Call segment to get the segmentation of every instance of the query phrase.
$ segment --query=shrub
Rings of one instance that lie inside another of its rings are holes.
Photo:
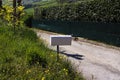
[[[112,22],[119,23],[120,21],[120,1],[118,0],[95,0],[93,1],[85,2],[77,3],[69,4],[71,3],[60,5],[51,6],[45,7],[38,7],[34,9],[35,13],[34,11],[34,19],[37,20],[47,19],[48,20],[63,20],[67,21],[65,20],[72,21],[83,21],[87,22],[85,21],[96,22]]]

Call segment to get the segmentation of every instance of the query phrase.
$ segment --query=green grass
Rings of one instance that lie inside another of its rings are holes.
[[[14,29],[11,27],[6,27],[6,25],[2,25],[4,24],[0,22],[1,26],[0,24],[0,80],[8,80],[6,79],[13,80],[84,80],[82,76],[79,74],[75,73],[69,63],[70,62],[63,61],[61,58],[57,63],[56,58],[56,52],[53,51],[49,49],[44,45],[42,40],[38,39],[36,35],[32,30],[25,28],[16,28],[14,32]]]
[[[57,5],[59,4],[55,1],[57,0],[51,0],[49,1],[42,1],[33,3],[33,5],[44,6]]]
[[[57,5],[57,2],[54,0],[50,0],[52,1],[43,1],[37,2],[33,2],[32,5],[40,6],[44,6],[44,7],[48,6],[52,6]],[[34,7],[29,8],[25,9],[25,13],[26,12],[29,14],[33,14],[34,10]]]
[[[25,9],[25,11],[27,14],[31,14],[32,15],[34,11],[34,8],[29,8]]]
[[[44,5],[52,3],[56,3],[56,0],[51,0],[49,1],[43,1],[35,2],[32,4],[43,5]]]

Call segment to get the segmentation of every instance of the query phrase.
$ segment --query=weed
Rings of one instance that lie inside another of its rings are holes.
[[[6,79],[13,80],[28,80],[32,79],[33,80],[42,80],[40,79],[47,80],[63,80],[61,79],[68,80],[83,80],[83,78],[82,76],[78,76],[72,69],[69,65],[71,65],[67,62],[64,62],[61,58],[58,63],[57,61],[56,63],[56,56],[55,52],[54,52],[46,47],[43,43],[42,40],[38,40],[37,36],[36,35],[32,30],[25,28],[20,28],[22,29],[17,28],[15,29],[15,33],[13,32],[13,28],[7,27],[2,27],[4,26],[0,27],[0,79],[3,80],[8,80]]]

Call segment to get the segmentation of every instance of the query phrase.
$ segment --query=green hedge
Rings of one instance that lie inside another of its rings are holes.
[[[34,12],[34,19],[37,20],[47,19],[48,20],[61,20],[76,21],[84,21],[99,22],[110,22],[114,23],[115,22],[119,23],[120,21],[120,0],[96,0],[87,2],[76,3],[70,4],[70,3],[62,5],[58,5],[45,7],[36,7]]]

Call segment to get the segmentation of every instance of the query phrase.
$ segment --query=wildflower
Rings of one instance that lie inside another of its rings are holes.
[[[37,61],[37,64],[39,64],[39,61]]]
[[[65,67],[63,70],[66,71]]]
[[[31,70],[27,70],[26,72],[27,74],[31,72]]]
[[[50,72],[49,71],[49,69],[44,72],[46,73]]]
[[[60,60],[61,59],[64,57],[60,56]]]
[[[22,6],[20,6],[16,9],[18,9],[18,11],[23,11],[24,7]]]
[[[50,56],[53,57],[53,55]]]
[[[10,13],[14,12],[13,11],[13,9],[9,9],[5,12]]]
[[[7,15],[3,17],[8,21],[10,21],[11,18],[10,15]]]
[[[63,57],[64,58],[66,58],[65,54]]]
[[[44,78],[43,76],[41,80],[45,80],[45,76]]]
[[[65,72],[66,75],[68,75],[68,72]]]
[[[64,68],[63,70],[64,70],[66,75],[68,75],[68,70]]]
[[[21,13],[20,16],[26,15],[25,14],[25,13]]]

